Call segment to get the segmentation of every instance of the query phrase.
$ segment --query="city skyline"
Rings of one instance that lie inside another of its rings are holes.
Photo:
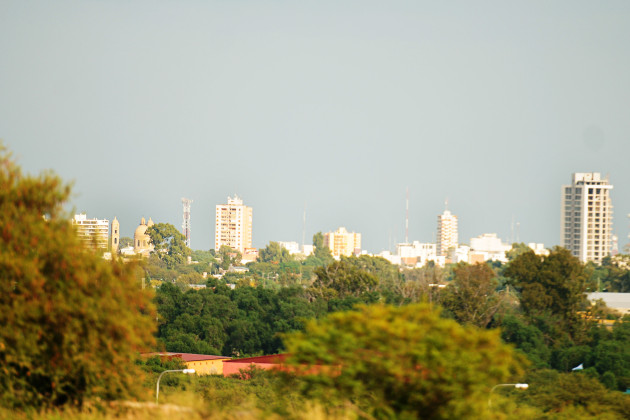
[[[559,190],[573,172],[600,172],[616,186],[611,195],[615,208],[613,227],[621,251],[627,242],[630,207],[630,167],[626,163],[630,150],[630,48],[630,4],[622,2],[557,1],[552,4],[525,2],[459,2],[439,5],[432,2],[322,2],[312,3],[183,1],[175,3],[132,2],[6,1],[0,3],[0,138],[28,174],[51,168],[75,187],[69,206],[92,217],[120,221],[121,236],[130,236],[142,216],[181,227],[181,197],[191,198],[192,249],[212,249],[215,205],[236,192],[256,211],[252,246],[260,248],[270,241],[302,241],[303,215],[306,206],[306,244],[316,232],[334,231],[340,226],[362,234],[362,247],[373,252],[394,248],[405,239],[406,191],[409,187],[409,241],[435,242],[435,219],[447,198],[450,210],[458,216],[460,243],[487,232],[511,240],[512,226],[518,224],[519,241],[560,245]]]

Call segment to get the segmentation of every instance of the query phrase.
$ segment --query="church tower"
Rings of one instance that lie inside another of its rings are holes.
[[[120,235],[119,229],[119,223],[116,217],[115,217],[112,222],[111,227],[111,250],[112,254],[116,254],[118,252]]]

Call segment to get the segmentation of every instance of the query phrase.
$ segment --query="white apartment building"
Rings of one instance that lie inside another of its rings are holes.
[[[413,243],[401,243],[397,245],[397,255],[401,257],[401,261],[407,265],[421,266],[425,265],[429,261],[435,261],[437,256],[436,248],[436,244],[432,243],[422,243],[418,241],[413,241]]]
[[[561,204],[561,245],[569,250],[583,262],[591,261],[600,264],[603,258],[611,253],[612,241],[612,231],[613,209],[610,194],[613,187],[609,182],[608,177],[603,178],[600,173],[574,173],[572,177],[572,184],[562,186]]]
[[[437,256],[448,256],[448,252],[449,248],[456,248],[458,245],[458,221],[457,216],[453,215],[449,210],[445,210],[443,214],[439,215],[438,214],[437,236]]]
[[[94,249],[108,249],[109,231],[109,220],[105,219],[87,219],[86,214],[76,214],[72,220],[72,224],[75,228],[78,236],[82,243],[88,247]]]
[[[252,248],[252,208],[244,205],[242,199],[235,195],[234,197],[228,197],[227,204],[217,205],[216,210],[215,241],[215,250],[219,250],[224,245],[228,246],[233,249],[237,250],[243,254],[246,248]]]

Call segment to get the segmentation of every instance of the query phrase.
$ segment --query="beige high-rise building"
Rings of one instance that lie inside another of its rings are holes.
[[[111,240],[110,247],[112,254],[116,254],[118,252],[120,235],[120,228],[119,223],[116,217],[115,217],[111,224]]]
[[[324,246],[328,247],[334,257],[346,256],[350,256],[354,254],[359,254],[361,251],[361,234],[348,232],[345,227],[341,227],[334,232],[329,232],[324,234]]]
[[[102,249],[106,250],[108,246],[109,234],[109,221],[106,219],[87,219],[86,214],[76,214],[72,220],[72,223],[76,230],[79,239],[88,247],[95,249]]]
[[[233,249],[238,250],[243,255],[245,248],[252,248],[252,208],[244,205],[242,199],[235,195],[234,197],[228,197],[227,204],[217,205],[216,210],[215,241],[215,250],[217,251],[224,245],[228,246]]]
[[[443,214],[439,215],[438,214],[437,236],[437,256],[448,256],[448,252],[450,248],[457,248],[458,244],[458,221],[457,216],[453,215],[449,210],[445,210]]]
[[[603,178],[600,173],[574,173],[572,177],[572,184],[562,186],[561,233],[561,246],[570,250],[572,254],[584,262],[590,261],[601,264],[603,258],[611,253],[612,241],[612,232],[613,210],[610,194],[613,187],[609,182],[608,177]]]

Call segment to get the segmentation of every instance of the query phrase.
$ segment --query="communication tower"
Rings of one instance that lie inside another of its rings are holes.
[[[182,232],[185,237],[185,242],[186,246],[190,248],[191,229],[190,214],[190,206],[193,201],[192,199],[182,198],[183,210],[183,217]]]

